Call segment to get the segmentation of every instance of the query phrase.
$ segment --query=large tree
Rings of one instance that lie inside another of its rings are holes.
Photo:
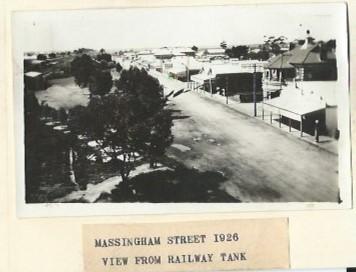
[[[95,66],[91,57],[86,54],[83,54],[83,55],[75,57],[75,58],[71,63],[71,70],[77,84],[82,87],[86,87],[88,84],[90,80],[90,78],[93,74],[95,70]]]
[[[49,56],[48,57],[52,59],[52,58],[56,58],[57,54],[56,56],[56,53],[51,53],[47,55]]]
[[[99,63],[93,60],[90,56],[84,54],[77,57],[72,61],[71,66],[72,73],[75,78],[75,82],[81,87],[85,87],[89,86],[89,89],[92,95],[104,95],[110,92],[113,83],[111,74],[108,70],[107,63],[104,59]]]
[[[232,46],[232,48],[226,49],[226,54],[231,58],[240,58],[245,59],[247,57],[249,49],[248,46]]]
[[[118,90],[119,91],[102,96],[96,96],[91,99],[87,107],[83,107],[72,112],[70,119],[70,126],[72,130],[84,135],[90,139],[95,141],[102,153],[112,161],[117,168],[124,184],[128,183],[130,172],[136,167],[138,159],[143,159],[151,163],[151,167],[164,154],[167,147],[172,143],[173,137],[171,133],[172,119],[170,111],[165,109],[166,100],[164,96],[162,88],[157,80],[147,74],[144,70],[140,70],[136,68],[132,68],[128,71],[124,70],[122,76],[117,84]]]
[[[102,53],[97,55],[97,59],[98,61],[105,60],[106,62],[110,62],[112,61],[112,57],[111,54],[106,53]]]
[[[287,38],[284,36],[280,36],[276,37],[274,36],[270,36],[268,37],[264,37],[266,38],[263,46],[264,50],[268,51],[276,55],[280,54],[282,51],[281,52],[282,47],[286,45],[287,43]]]
[[[111,88],[113,84],[111,73],[107,71],[103,71],[98,69],[94,71],[90,77],[89,82],[89,89],[92,95],[104,95],[110,92]]]
[[[37,60],[46,60],[47,58],[48,57],[44,54],[38,54],[37,56]]]

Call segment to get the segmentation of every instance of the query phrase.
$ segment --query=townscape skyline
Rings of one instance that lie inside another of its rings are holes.
[[[243,44],[262,44],[266,36],[285,36],[290,41],[305,38],[306,30],[310,30],[312,36],[319,40],[337,39],[346,33],[340,33],[339,21],[337,15],[341,5],[327,4],[310,4],[302,6],[298,4],[289,5],[221,6],[189,7],[142,8],[103,9],[99,10],[79,10],[28,12],[19,12],[15,14],[14,27],[22,29],[22,39],[26,41],[25,52],[42,51],[73,50],[79,48],[106,49],[110,51],[130,48],[135,49],[169,47],[190,47],[194,45],[201,47],[219,47],[220,41],[226,41],[228,46]],[[298,14],[293,13],[294,7],[298,5]]]

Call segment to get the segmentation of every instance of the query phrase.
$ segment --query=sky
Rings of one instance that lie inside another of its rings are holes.
[[[346,34],[345,23],[346,18],[345,5],[341,3],[337,4],[292,4],[270,5],[220,6],[190,7],[148,8],[97,9],[54,11],[24,11],[16,12],[13,17],[13,31],[15,44],[20,42],[25,52],[32,51],[44,51],[71,50],[82,47],[96,49],[104,48],[108,50],[135,48],[155,48],[167,46],[202,46],[219,47],[221,41],[226,41],[228,45],[263,43],[264,36],[286,36],[290,41],[296,38],[304,38],[307,29],[311,30],[311,35],[318,40],[336,39],[342,35]]]

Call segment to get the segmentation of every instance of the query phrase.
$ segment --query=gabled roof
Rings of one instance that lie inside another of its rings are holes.
[[[293,68],[293,65],[314,64],[321,63],[323,62],[320,57],[319,43],[313,44],[309,43],[305,44],[298,46],[292,50],[276,56],[271,59],[269,63],[268,68],[275,69],[282,69]]]
[[[291,52],[285,52],[287,53],[280,54],[274,57],[270,60],[268,65],[267,68],[274,69],[286,69],[293,68],[295,67],[290,64],[290,60],[292,56]]]
[[[294,65],[322,63],[320,56],[319,44],[308,44],[306,45],[298,46],[291,51],[292,56],[289,60],[289,63]]]
[[[30,77],[34,77],[32,78],[37,77],[41,75],[42,75],[42,73],[35,71],[30,71],[26,73],[25,72],[25,76]]]

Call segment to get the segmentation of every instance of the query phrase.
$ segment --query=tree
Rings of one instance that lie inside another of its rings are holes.
[[[55,53],[51,53],[47,56],[52,59],[52,58],[56,58],[56,54]]]
[[[116,70],[119,74],[121,72],[123,68],[119,62],[116,64]]]
[[[231,58],[241,58],[245,59],[247,57],[249,49],[248,46],[234,46],[230,49],[226,49],[226,54]]]
[[[336,48],[336,40],[333,40],[333,39],[326,42],[319,42],[320,52],[320,54],[321,60],[326,61],[330,61],[330,55],[331,56],[336,54],[334,52]],[[332,59],[336,60],[335,56],[331,58]],[[328,55],[328,54],[330,54],[329,58]]]
[[[147,151],[150,167],[155,168],[158,160],[164,155],[167,148],[172,144],[173,140],[173,136],[171,132],[172,122],[172,117],[170,112],[166,110],[162,110],[151,120],[151,124],[152,128],[150,135],[150,142],[148,152]]]
[[[256,53],[254,52],[252,52],[248,53],[247,58],[251,59],[260,60],[268,60],[270,56],[269,52],[264,50],[260,50],[260,51]]]
[[[92,95],[104,95],[110,92],[111,89],[113,85],[112,77],[110,72],[99,70],[95,70],[92,74],[89,80],[89,89]]]
[[[113,85],[111,73],[108,71],[108,64],[104,59],[99,63],[93,61],[88,55],[84,54],[82,56],[78,56],[72,61],[71,66],[72,72],[75,78],[75,82],[82,87],[87,87],[89,84],[89,89],[92,95],[104,95],[110,92],[112,85]]]
[[[106,62],[110,62],[112,61],[112,57],[111,54],[103,53],[97,55],[97,60],[100,61],[105,60]]]
[[[198,51],[198,47],[194,45],[191,49],[196,52]]]
[[[227,45],[226,41],[222,41],[220,44],[220,47],[224,49],[228,48],[227,47]]]
[[[264,49],[276,55],[281,53],[282,52],[281,49],[283,45],[286,45],[287,38],[284,36],[274,37],[276,36],[271,36],[267,38],[266,39],[264,45]]]
[[[100,49],[99,53],[96,57],[96,58],[99,62],[103,60],[107,62],[111,62],[112,61],[112,57],[111,54],[106,53],[105,49],[101,48],[103,49]]]
[[[84,54],[83,55],[75,57],[75,58],[71,63],[71,70],[75,79],[75,81],[78,85],[82,87],[86,87],[88,85],[90,78],[93,74],[95,70],[94,64],[92,59],[88,55]]]
[[[83,107],[72,114],[69,122],[71,130],[79,134],[84,135],[97,143],[101,151],[109,158],[118,170],[122,179],[122,183],[127,185],[130,172],[136,167],[138,158],[148,159],[152,166],[164,153],[167,147],[172,143],[173,137],[171,133],[172,119],[170,111],[165,109],[166,100],[163,94],[163,90],[158,81],[149,75],[143,70],[132,68],[128,71],[124,70],[123,75],[118,82],[119,89],[117,92],[108,94],[103,96],[94,96],[90,101],[87,107]]]
[[[44,54],[38,54],[37,56],[37,60],[46,60],[47,58],[48,57]]]
[[[102,70],[106,70],[109,69],[109,64],[106,60],[102,60],[99,62],[99,66],[97,65],[96,64],[97,68],[98,68]]]
[[[24,128],[25,138],[24,136],[25,143],[24,148],[25,154],[25,158],[26,198],[26,202],[32,202],[37,200],[33,196],[33,192],[37,190],[38,186],[40,185],[39,178],[41,170],[41,149],[39,148],[43,142],[41,138],[41,123],[40,119],[41,111],[41,107],[39,104],[35,95],[32,91],[25,89],[24,92]]]

